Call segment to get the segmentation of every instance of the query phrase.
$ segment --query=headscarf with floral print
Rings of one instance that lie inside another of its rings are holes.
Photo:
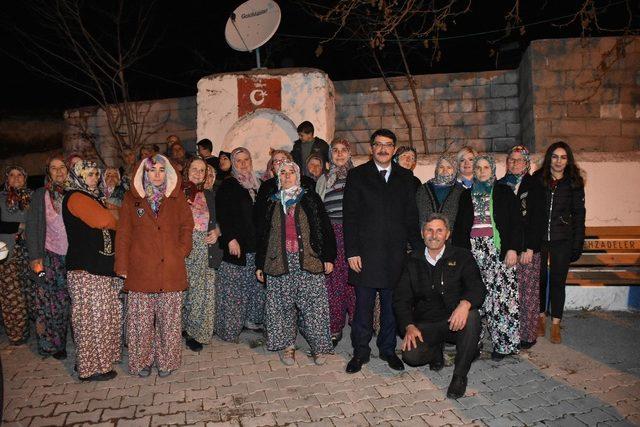
[[[280,202],[285,213],[287,213],[288,208],[296,204],[300,199],[304,193],[304,190],[301,186],[301,174],[299,166],[295,162],[287,160],[280,165],[277,171],[278,189],[280,190],[272,196],[272,199]],[[286,168],[292,168],[296,176],[296,181],[294,185],[287,189],[282,188],[281,177],[281,172]]]
[[[154,185],[149,177],[149,173],[153,168],[155,164],[160,164],[166,167],[165,157],[161,155],[154,155],[143,160],[144,164],[144,170],[142,182],[146,198],[155,216],[157,216],[159,211],[160,206],[165,197],[165,194],[167,186],[167,181],[166,174],[163,183],[158,186]]]
[[[480,217],[483,222],[486,221],[486,214],[489,210],[490,206],[491,193],[495,182],[496,174],[496,166],[494,158],[489,155],[484,154],[474,157],[473,168],[474,172],[473,183],[471,190],[472,200],[474,206],[474,210]],[[489,163],[491,170],[491,176],[485,181],[480,181],[477,176],[476,167],[478,162],[483,160]]]
[[[244,153],[248,155],[251,160],[251,154],[249,150],[243,147],[238,147],[233,150],[231,154],[232,170],[232,175],[236,178],[243,188],[247,189],[254,201],[260,186],[260,182],[257,177],[252,167],[250,171],[246,172],[242,172],[237,169],[237,157],[240,153]]]
[[[20,166],[14,165],[15,166],[10,166],[5,169],[5,176],[4,189],[6,193],[6,202],[8,211],[13,212],[26,210],[29,207],[31,200],[32,191],[26,186],[27,176],[26,170]],[[17,171],[24,176],[24,184],[21,188],[16,188],[9,185],[9,176],[12,171]]]
[[[69,178],[69,185],[68,190],[75,190],[84,192],[98,199],[102,199],[103,195],[97,182],[96,186],[93,190],[87,185],[86,180],[90,171],[95,170],[100,176],[100,170],[95,162],[87,160],[82,160],[76,162],[70,171]]]
[[[200,192],[204,191],[208,173],[208,166],[207,162],[199,158],[195,158],[188,161],[183,171],[182,188],[183,192],[185,196],[189,202],[193,203],[197,194]],[[205,175],[202,182],[197,184],[192,182],[189,178],[189,170],[192,164],[197,161],[203,162],[205,166]]]
[[[525,147],[521,145],[517,145],[509,150],[507,158],[507,173],[501,181],[510,186],[514,191],[520,183],[523,177],[529,173],[531,165],[530,156],[529,150]],[[520,174],[515,174],[510,171],[509,167],[508,160],[512,153],[520,153],[522,156],[525,163],[525,167]]]
[[[428,182],[436,186],[450,186],[454,185],[457,181],[458,167],[457,162],[453,156],[446,155],[442,155],[437,161],[435,168],[434,178],[430,179]],[[452,174],[439,174],[439,168],[444,161],[450,164],[453,170]]]

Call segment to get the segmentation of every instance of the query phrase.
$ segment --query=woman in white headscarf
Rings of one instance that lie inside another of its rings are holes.
[[[316,193],[304,190],[300,184],[300,169],[293,161],[285,161],[278,169],[278,191],[271,196],[264,218],[256,219],[263,222],[256,258],[256,276],[260,282],[266,282],[267,292],[265,321],[267,342],[267,348],[271,351],[278,351],[284,365],[292,365],[295,360],[296,323],[310,345],[315,364],[324,364],[326,354],[333,351],[329,327],[329,307],[324,275],[332,273],[336,252],[335,236],[323,203]]]
[[[257,282],[255,276],[256,228],[254,222],[254,205],[260,183],[253,169],[251,154],[246,148],[240,147],[231,152],[232,173],[224,179],[217,192],[215,201],[218,223],[221,233],[220,239],[223,252],[223,257],[216,279],[216,312],[215,331],[218,337],[226,341],[236,342],[243,327],[253,330],[261,330],[263,321],[265,292],[264,287]]]

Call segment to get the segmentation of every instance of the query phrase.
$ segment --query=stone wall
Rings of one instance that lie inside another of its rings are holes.
[[[538,151],[542,151],[555,140],[566,140],[576,151],[630,151],[640,149],[640,37],[629,38],[623,55],[615,55],[621,39],[606,38],[541,40],[533,41],[524,56],[520,68],[521,108],[520,115],[523,126],[523,141]],[[608,70],[603,72],[603,63]]]
[[[418,98],[426,131],[428,153],[455,151],[466,145],[472,146],[479,151],[502,151],[520,142],[520,131],[518,74],[517,70],[427,75],[414,76]],[[367,144],[370,134],[380,127],[392,129],[397,135],[401,145],[409,145],[409,130],[398,106],[382,80],[382,78],[335,82],[336,92],[336,135],[358,144],[358,152],[364,154],[368,149]],[[389,80],[410,122],[414,146],[421,153],[425,152],[415,103],[406,77],[394,77]]]
[[[194,152],[196,139],[196,97],[183,97],[139,102],[134,104],[141,121],[144,125],[142,140],[146,144],[158,144],[162,151],[166,151],[166,138],[170,135],[176,135],[180,137],[187,150]],[[83,132],[88,131],[98,143],[99,152],[107,165],[120,165],[115,145],[115,141],[108,126],[105,112],[95,107],[85,107],[66,111],[64,117],[66,124],[63,140],[63,144],[65,152],[91,153],[91,144],[83,136]],[[121,126],[121,132],[126,132],[125,128]]]
[[[621,39],[609,38],[540,40],[532,42],[524,55],[518,69],[512,70],[415,76],[429,152],[456,151],[467,144],[481,151],[502,152],[519,142],[537,152],[543,152],[550,143],[561,139],[567,141],[577,151],[612,152],[640,150],[640,37],[628,39],[624,56],[615,61],[607,54]],[[397,106],[381,78],[334,82],[335,89],[335,136],[341,136],[356,144],[358,154],[368,154],[368,138],[375,129],[386,127],[395,131],[402,145],[409,144],[409,131]],[[147,124],[147,142],[163,143],[169,134],[180,135],[189,150],[193,151],[196,137],[196,103],[195,96],[138,103],[143,110],[148,109]],[[87,117],[88,128],[102,142],[101,150],[108,163],[118,163],[114,151],[108,147],[111,139],[103,114],[93,107],[67,111],[65,118],[67,125],[64,135],[64,151],[81,151],[88,145],[81,137],[75,124],[82,116]],[[414,145],[421,154],[425,152],[413,98],[406,77],[392,77],[390,81],[409,119]],[[328,134],[320,136],[330,141],[334,134],[328,127]],[[607,73],[601,73],[603,58],[608,65]]]

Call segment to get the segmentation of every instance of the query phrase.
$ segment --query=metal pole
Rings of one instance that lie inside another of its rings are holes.
[[[260,69],[261,67],[260,52],[259,48],[256,48],[256,53],[257,69]]]

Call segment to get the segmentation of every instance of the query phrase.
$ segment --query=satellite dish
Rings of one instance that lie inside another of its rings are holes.
[[[279,6],[272,0],[249,0],[236,8],[231,14],[226,24],[225,31],[225,38],[230,47],[238,51],[251,51],[256,50],[258,68],[260,68],[260,60],[258,48],[266,43],[276,32],[281,20],[281,12]]]

